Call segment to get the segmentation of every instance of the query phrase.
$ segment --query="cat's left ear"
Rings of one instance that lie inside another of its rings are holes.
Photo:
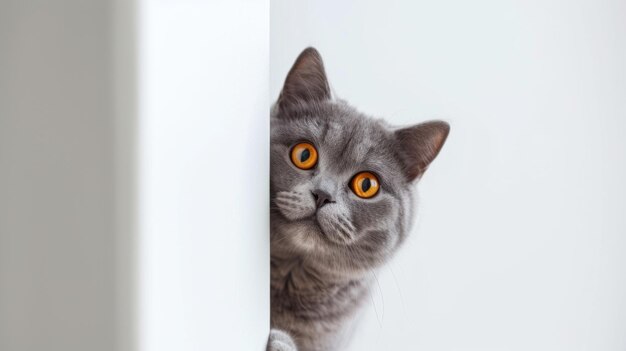
[[[445,142],[450,131],[450,127],[448,123],[441,121],[430,121],[424,123],[409,127],[396,130],[394,134],[397,141],[397,151],[404,165],[404,172],[408,180],[412,181],[420,178],[438,154]]]
[[[300,54],[289,72],[278,100],[278,108],[283,111],[295,106],[326,100],[331,98],[331,93],[321,56],[315,48],[309,47]]]

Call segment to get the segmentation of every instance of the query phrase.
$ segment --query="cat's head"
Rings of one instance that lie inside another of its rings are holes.
[[[440,151],[449,132],[449,124],[439,121],[432,121],[404,128],[393,128],[382,120],[370,118],[343,102],[332,97],[320,55],[314,48],[308,48],[301,53],[287,76],[282,92],[272,112],[271,149],[272,244],[295,252],[353,270],[368,269],[383,262],[394,253],[407,235],[413,216],[413,193],[414,185]]]

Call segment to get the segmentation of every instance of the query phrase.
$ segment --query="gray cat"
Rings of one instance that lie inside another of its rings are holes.
[[[340,349],[348,336],[351,322],[368,292],[373,270],[388,260],[404,241],[409,232],[414,212],[414,186],[441,149],[449,132],[449,125],[438,120],[403,128],[393,128],[383,121],[366,116],[343,101],[332,98],[321,57],[315,49],[309,48],[301,53],[288,74],[282,92],[272,110],[271,119],[271,329],[267,351],[322,351]]]

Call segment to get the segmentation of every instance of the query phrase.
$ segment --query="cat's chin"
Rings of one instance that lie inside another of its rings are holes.
[[[310,252],[314,251],[327,250],[329,243],[328,235],[324,232],[318,221],[313,217],[300,221],[299,228],[296,232],[297,233],[294,237],[293,244],[300,248]]]

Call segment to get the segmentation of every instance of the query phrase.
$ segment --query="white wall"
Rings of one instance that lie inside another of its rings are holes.
[[[177,1],[143,0],[140,4],[139,64],[140,68],[139,177],[139,349],[143,351],[200,350],[264,350],[269,330],[269,201],[268,197],[269,171],[269,3],[265,1]]]
[[[0,1],[0,351],[247,350],[264,350],[269,329],[268,158],[269,120],[269,3],[265,1],[131,1],[121,0],[99,1],[62,0],[58,1]]]
[[[271,6],[271,98],[276,99],[289,66],[304,47],[314,45],[322,52],[334,91],[364,111],[387,119],[394,124],[409,124],[432,118],[447,119],[453,127],[448,142],[420,185],[420,216],[412,238],[395,260],[378,274],[380,287],[376,286],[351,350],[626,350],[626,99],[626,4],[622,1],[453,1],[303,1],[273,0]]]

